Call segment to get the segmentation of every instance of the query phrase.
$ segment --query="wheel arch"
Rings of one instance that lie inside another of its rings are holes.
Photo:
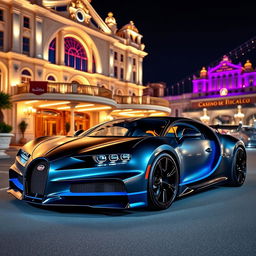
[[[178,157],[173,151],[169,150],[165,149],[167,150],[165,150],[160,153],[166,153],[170,155],[174,160],[178,168],[179,173],[180,171],[180,163],[178,159]]]
[[[242,141],[238,141],[235,145],[233,149],[232,158],[234,157],[235,152],[238,148],[242,148],[244,151],[247,159],[247,153],[244,143]]]
[[[170,155],[174,160],[176,164],[178,169],[179,175],[180,176],[181,169],[182,167],[182,163],[179,155],[175,150],[174,148],[166,144],[165,144],[156,148],[152,153],[151,157],[148,162],[147,166],[152,165],[152,164],[157,156],[161,154],[166,153]]]

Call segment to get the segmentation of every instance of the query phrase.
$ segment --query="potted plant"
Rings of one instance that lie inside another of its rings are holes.
[[[24,136],[26,130],[28,125],[29,124],[24,121],[26,120],[24,120],[20,122],[19,127],[20,130],[22,134],[21,140],[20,138],[19,142],[22,146],[23,145],[27,142],[27,140]]]
[[[4,122],[4,116],[2,110],[5,109],[10,109],[12,108],[12,104],[10,99],[10,95],[3,92],[0,92],[0,158],[5,158],[9,156],[5,153],[6,148],[7,149],[8,149],[10,144],[11,138],[14,135],[10,133],[12,129],[12,127]]]

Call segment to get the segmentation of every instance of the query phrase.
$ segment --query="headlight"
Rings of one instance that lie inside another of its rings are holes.
[[[120,157],[121,160],[124,161],[129,161],[131,159],[131,155],[129,154],[121,154]]]
[[[111,154],[110,156],[109,154],[109,159],[111,162],[115,162],[119,160],[119,158],[117,154]]]
[[[119,154],[97,155],[93,156],[94,161],[98,164],[101,165],[109,165],[120,164],[124,164],[128,162],[131,158],[131,155],[127,153],[122,153],[124,154]]]
[[[106,162],[107,160],[107,156],[105,155],[96,155],[94,158],[94,159],[98,164],[102,164]]]

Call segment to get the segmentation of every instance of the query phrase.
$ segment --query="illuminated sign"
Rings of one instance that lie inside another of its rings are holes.
[[[193,108],[204,108],[215,107],[219,107],[231,105],[238,105],[247,104],[256,103],[256,97],[252,98],[253,97],[250,97],[246,98],[230,98],[218,100],[211,101],[207,101],[193,102],[192,105]]]
[[[217,70],[213,71],[218,73],[219,72],[231,71],[235,69],[234,68],[228,65],[226,64],[228,63],[223,63],[221,67],[220,66]]]
[[[46,81],[30,81],[30,87],[29,92],[37,95],[44,94],[42,93],[47,93],[47,86],[48,82]]]

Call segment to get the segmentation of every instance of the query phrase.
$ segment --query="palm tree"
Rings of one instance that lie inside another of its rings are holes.
[[[10,99],[10,95],[3,92],[0,92],[0,123],[3,122],[4,117],[3,114],[2,110],[5,109],[10,109],[12,108],[12,104]]]

